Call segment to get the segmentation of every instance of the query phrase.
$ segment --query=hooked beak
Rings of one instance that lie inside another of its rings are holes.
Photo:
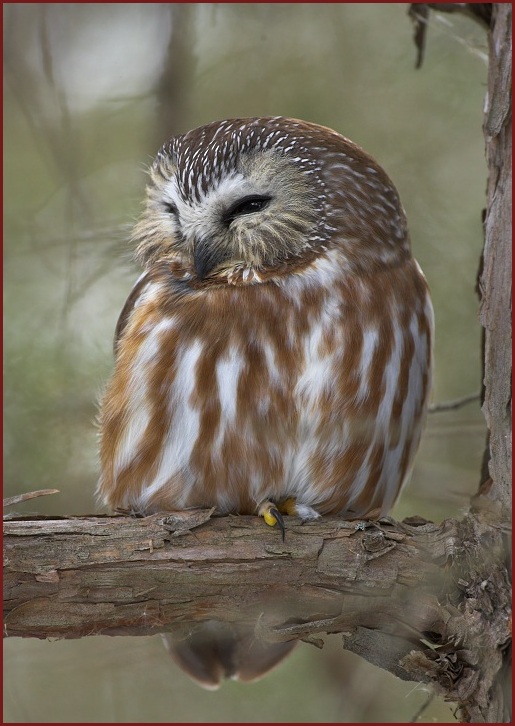
[[[213,244],[211,240],[199,240],[195,243],[194,250],[194,267],[197,277],[202,280],[209,276],[215,269],[229,257],[227,253],[222,249]]]

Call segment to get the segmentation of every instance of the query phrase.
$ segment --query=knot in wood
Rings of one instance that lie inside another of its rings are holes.
[[[384,533],[380,530],[375,530],[367,532],[363,537],[362,540],[362,545],[365,550],[370,553],[374,553],[378,552],[390,546],[389,545],[386,540]]]

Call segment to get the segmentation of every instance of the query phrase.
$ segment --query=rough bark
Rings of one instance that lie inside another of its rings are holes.
[[[512,195],[512,128],[511,89],[512,73],[511,50],[512,37],[511,26],[511,4],[494,4],[494,25],[489,37],[489,63],[488,90],[485,107],[484,130],[488,168],[487,205],[485,220],[485,241],[479,285],[481,300],[480,320],[484,330],[484,401],[482,409],[488,426],[491,458],[489,465],[491,480],[489,498],[495,504],[498,521],[509,521],[511,513],[511,476],[512,472],[511,437],[511,385],[512,375],[511,343]]]
[[[160,514],[145,518],[97,517],[10,519],[4,523],[4,636],[77,638],[92,634],[141,635],[187,627],[206,619],[252,622],[261,636],[270,640],[302,639],[319,646],[324,633],[342,633],[344,647],[405,679],[428,682],[447,700],[458,703],[461,719],[475,723],[509,721],[508,700],[504,692],[511,632],[511,595],[506,537],[509,528],[511,503],[511,4],[493,4],[489,36],[490,64],[484,127],[489,174],[485,223],[485,245],[480,279],[481,323],[484,328],[484,412],[489,431],[488,479],[484,480],[468,514],[461,521],[447,520],[439,525],[415,518],[405,522],[349,523],[334,517],[303,525],[288,517],[286,542],[256,517],[210,518],[211,511]]]
[[[497,539],[473,514],[461,521],[447,520],[440,525],[417,519],[400,524],[388,519],[379,523],[349,522],[333,517],[304,525],[290,517],[285,542],[258,517],[210,518],[210,509],[133,519],[126,517],[97,517],[14,519],[4,522],[4,636],[77,638],[89,635],[146,635],[189,626],[205,619],[254,623],[259,635],[269,640],[303,639],[320,646],[319,634],[342,633],[344,646],[402,678],[432,683],[446,699],[464,704],[482,689],[487,702],[489,687],[501,665],[501,651],[509,637],[509,591],[506,568],[500,566]],[[487,677],[481,662],[493,663]],[[487,562],[481,554],[482,546],[491,554]]]
[[[330,631],[341,632],[357,626],[386,628],[418,643],[420,631],[433,630],[436,622],[447,620],[435,593],[449,577],[445,569],[461,536],[459,523],[449,519],[441,525],[423,522],[418,527],[394,523],[352,523],[333,517],[305,525],[289,517],[286,540],[257,517],[237,516],[210,519],[210,509],[190,512],[160,514],[138,519],[127,517],[98,517],[15,519],[4,523],[5,609],[4,632],[7,636],[58,637],[80,637],[90,634],[150,634],[168,629],[178,622],[195,622],[210,617],[228,621],[253,620],[265,613],[269,638],[284,640]]]

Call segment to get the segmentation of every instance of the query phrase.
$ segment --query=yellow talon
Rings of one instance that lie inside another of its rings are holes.
[[[278,520],[271,510],[267,510],[263,512],[263,517],[266,523],[270,526],[275,526]]]
[[[263,517],[267,525],[272,526],[278,524],[281,530],[282,538],[283,542],[285,539],[285,529],[282,516],[275,504],[271,502],[267,501],[261,504],[258,511],[258,514]]]

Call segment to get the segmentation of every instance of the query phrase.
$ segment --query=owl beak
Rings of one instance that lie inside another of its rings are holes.
[[[210,239],[206,240],[199,240],[195,243],[194,250],[194,268],[198,278],[201,280],[205,279],[212,271],[228,258],[228,255],[222,250],[214,245]]]

